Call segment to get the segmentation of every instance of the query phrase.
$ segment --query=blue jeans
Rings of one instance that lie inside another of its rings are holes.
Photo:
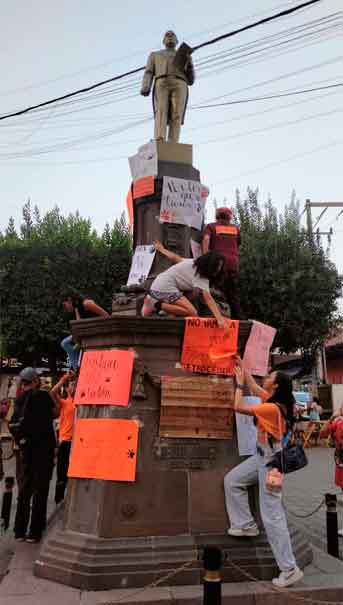
[[[62,340],[61,345],[61,346],[68,356],[68,361],[70,366],[73,370],[77,370],[79,366],[79,360],[80,352],[76,350],[75,351],[72,334]]]

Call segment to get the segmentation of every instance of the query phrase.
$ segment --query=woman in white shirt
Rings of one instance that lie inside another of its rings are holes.
[[[225,261],[224,257],[219,253],[212,251],[200,256],[196,259],[185,259],[168,250],[159,242],[155,242],[155,249],[176,264],[158,275],[153,282],[149,294],[145,297],[142,309],[142,316],[146,317],[162,310],[169,314],[184,317],[198,315],[197,310],[184,293],[196,289],[200,291],[204,301],[216,319],[220,327],[227,329],[225,320],[210,292],[209,280],[219,276],[224,269]]]

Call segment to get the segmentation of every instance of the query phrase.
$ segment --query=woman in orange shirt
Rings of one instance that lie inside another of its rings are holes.
[[[57,504],[63,500],[67,482],[67,477],[73,432],[74,419],[75,415],[75,406],[74,402],[75,384],[73,371],[64,375],[60,380],[53,388],[50,393],[59,406],[60,412],[59,437],[59,445],[57,459],[57,476],[55,494],[55,503]],[[61,397],[61,389],[66,383],[66,397]]]
[[[248,488],[258,483],[261,516],[271,548],[280,571],[280,575],[272,581],[275,586],[282,588],[289,586],[301,580],[303,573],[297,566],[292,549],[285,513],[282,502],[282,489],[274,490],[267,484],[268,464],[276,453],[282,449],[282,439],[286,432],[286,424],[291,427],[293,423],[293,410],[295,402],[292,391],[292,383],[289,377],[281,372],[273,372],[264,379],[263,387],[259,386],[250,374],[244,369],[242,360],[237,356],[235,401],[233,405],[234,411],[255,417],[257,428],[257,453],[240,464],[228,473],[224,479],[225,501],[230,523],[228,534],[235,537],[258,536],[259,530],[250,510],[248,498]],[[243,392],[246,384],[250,392],[261,399],[263,403],[252,407],[244,405]]]

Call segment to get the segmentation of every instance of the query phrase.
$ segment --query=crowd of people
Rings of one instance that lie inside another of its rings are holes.
[[[273,467],[275,454],[282,451],[294,428],[296,406],[292,390],[292,381],[286,374],[274,371],[265,378],[261,387],[244,367],[243,361],[237,355],[235,367],[236,389],[232,406],[235,411],[253,417],[257,428],[257,452],[227,473],[224,480],[225,504],[230,525],[227,533],[234,538],[255,537],[260,532],[249,506],[248,487],[258,483],[261,516],[270,545],[281,573],[272,582],[278,587],[287,587],[299,581],[304,575],[295,562],[282,500],[283,472]],[[56,505],[64,500],[75,415],[74,395],[80,354],[79,347],[70,334],[60,343],[68,356],[70,369],[49,392],[40,388],[40,377],[34,368],[26,368],[20,372],[20,392],[16,398],[10,429],[19,450],[17,479],[19,488],[14,530],[17,541],[39,542],[46,527],[48,494],[56,455],[56,433],[53,420],[59,418],[55,497]],[[180,317],[198,315],[190,293],[200,292],[204,302],[222,328],[226,329],[225,319],[210,292],[211,286],[219,284],[232,309],[234,318],[240,318],[239,291],[239,252],[240,236],[238,227],[231,224],[231,211],[224,207],[217,211],[216,222],[207,226],[204,232],[202,244],[203,254],[196,259],[184,259],[166,249],[159,241],[155,243],[155,249],[175,263],[154,280],[144,301],[142,312],[143,317],[162,312]],[[63,296],[63,308],[76,320],[94,317],[107,317],[108,313],[93,300],[83,296],[75,289],[68,289]],[[320,433],[324,436],[331,436],[335,443],[336,484],[343,489],[343,407],[330,419]],[[310,422],[317,422],[320,414],[319,402],[313,401],[310,407]],[[247,391],[260,398],[262,404],[252,406],[245,403],[244,395]]]

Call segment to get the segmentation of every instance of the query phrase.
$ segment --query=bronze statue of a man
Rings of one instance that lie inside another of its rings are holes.
[[[153,105],[155,121],[154,139],[167,141],[167,126],[169,126],[168,141],[173,142],[179,142],[181,126],[183,122],[188,98],[188,85],[193,85],[195,77],[193,63],[190,55],[186,56],[183,66],[175,60],[178,41],[174,31],[167,31],[163,40],[166,49],[151,53],[148,59],[143,79],[141,91],[142,96],[148,96],[154,80],[153,97]]]

